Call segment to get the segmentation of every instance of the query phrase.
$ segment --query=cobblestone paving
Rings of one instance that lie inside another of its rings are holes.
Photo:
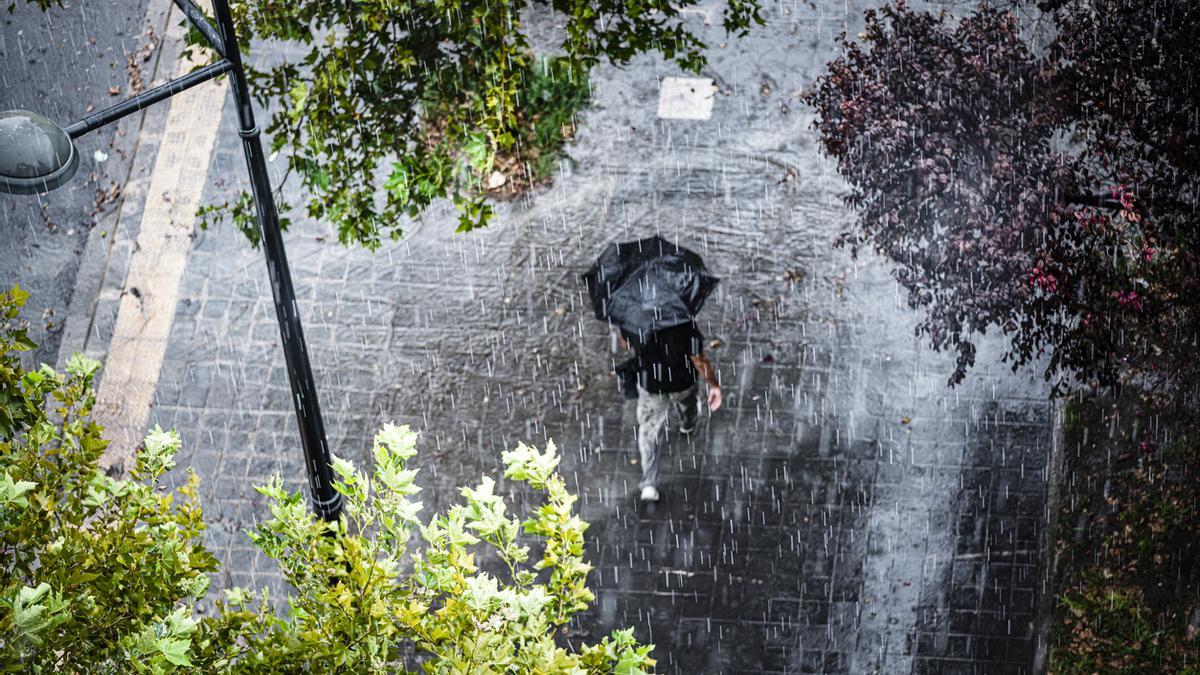
[[[843,185],[817,152],[808,114],[795,98],[833,53],[836,32],[856,30],[861,7],[827,3],[770,5],[768,26],[732,50],[701,15],[687,19],[714,44],[707,72],[721,87],[710,122],[655,120],[658,79],[678,72],[651,58],[596,74],[596,101],[554,186],[502,209],[493,228],[466,236],[453,235],[450,214],[433,210],[405,239],[374,254],[343,249],[322,225],[299,222],[287,239],[332,448],[364,464],[371,433],[384,421],[407,422],[422,431],[421,477],[427,509],[444,508],[455,499],[455,487],[497,470],[500,451],[522,440],[560,445],[567,480],[580,494],[597,603],[573,628],[572,635],[594,637],[627,624],[652,643],[662,672],[988,673],[1029,671],[1040,565],[1050,407],[1038,377],[999,364],[994,344],[982,343],[978,367],[961,387],[946,389],[951,359],[930,352],[911,335],[915,321],[881,262],[869,253],[856,262],[829,242],[853,217],[836,198]],[[186,439],[181,465],[193,464],[202,475],[210,543],[225,559],[217,586],[278,584],[278,575],[240,533],[265,511],[252,487],[280,471],[296,488],[303,484],[301,455],[262,257],[225,228],[198,234],[186,272],[151,421],[178,428]],[[578,276],[607,241],[657,233],[698,249],[723,282],[700,318],[728,396],[726,407],[706,421],[694,442],[672,439],[664,467],[663,501],[649,509],[637,502],[633,407],[616,394],[608,335],[586,308]],[[235,133],[228,133],[210,167],[209,199],[223,195],[213,179],[245,174]]]

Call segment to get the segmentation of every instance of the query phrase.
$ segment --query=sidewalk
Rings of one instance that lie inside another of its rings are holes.
[[[818,156],[809,116],[795,98],[834,51],[833,35],[855,31],[861,14],[839,2],[769,6],[768,25],[731,49],[719,29],[687,19],[713,46],[707,72],[720,86],[711,121],[657,121],[658,80],[679,74],[651,58],[595,74],[597,108],[587,114],[571,153],[577,164],[526,202],[500,207],[494,227],[465,236],[453,234],[452,215],[433,208],[405,239],[374,254],[343,249],[325,226],[299,220],[286,239],[332,449],[365,466],[370,435],[386,420],[422,430],[422,497],[431,512],[456,501],[456,486],[498,472],[500,451],[522,440],[542,444],[551,437],[564,452],[563,473],[580,495],[597,600],[575,633],[594,637],[627,624],[652,643],[662,672],[1027,672],[1033,654],[1051,408],[1037,375],[1009,371],[989,341],[980,345],[978,367],[957,390],[944,387],[952,362],[912,338],[915,320],[881,261],[867,251],[857,263],[828,244],[850,222],[832,166]],[[300,449],[262,255],[227,228],[196,234],[182,281],[150,422],[178,428],[186,441],[179,461],[201,473],[210,544],[224,565],[216,585],[277,585],[278,572],[255,554],[243,532],[266,512],[253,486],[279,471],[295,488],[305,483]],[[693,444],[674,439],[664,466],[663,501],[649,510],[637,502],[633,407],[616,394],[605,327],[591,318],[578,277],[606,242],[657,233],[696,248],[723,282],[700,318],[726,390],[726,407],[705,423]],[[204,199],[210,203],[238,185],[245,170],[228,97]]]

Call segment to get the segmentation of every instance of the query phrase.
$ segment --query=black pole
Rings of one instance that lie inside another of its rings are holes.
[[[260,131],[255,122],[239,48],[227,0],[213,0],[214,13],[226,52],[225,57],[232,65],[230,77],[240,124],[239,130],[251,180],[262,244],[266,258],[289,377],[306,461],[314,511],[326,520],[336,520],[341,512],[341,495],[333,489],[332,461],[324,429],[314,380],[304,340],[300,318],[260,139]]]
[[[216,32],[204,13],[190,0],[175,0],[175,4],[185,15],[193,26],[199,31],[214,50],[222,57],[226,56],[224,41]]]
[[[223,59],[212,64],[160,85],[110,107],[92,114],[68,126],[64,130],[72,139],[76,138],[204,82],[215,78],[232,70],[232,64],[227,60]]]

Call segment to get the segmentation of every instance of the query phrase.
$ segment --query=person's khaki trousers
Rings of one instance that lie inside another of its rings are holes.
[[[638,487],[657,486],[659,471],[659,455],[668,420],[670,410],[674,408],[681,419],[681,425],[686,428],[695,427],[698,416],[697,384],[693,385],[684,391],[667,393],[651,393],[638,386],[637,420],[638,424],[637,436],[642,470],[642,477]]]

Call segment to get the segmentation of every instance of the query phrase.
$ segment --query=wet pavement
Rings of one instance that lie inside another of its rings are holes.
[[[19,108],[40,112],[64,126],[129,94],[129,57],[136,53],[137,70],[148,83],[156,62],[151,51],[140,52],[148,42],[143,23],[147,0],[88,0],[45,12],[22,0],[0,8],[0,110]],[[32,294],[24,317],[30,320],[30,335],[40,346],[30,356],[29,363],[55,362],[82,255],[88,240],[111,228],[112,217],[122,200],[120,186],[130,179],[130,168],[142,115],[134,115],[118,126],[104,128],[79,138],[80,165],[75,179],[50,195],[38,197],[0,195],[0,284],[6,288],[18,282]]]
[[[765,13],[769,23],[733,48],[701,14],[688,15],[689,25],[713,43],[706,75],[720,87],[710,121],[656,120],[659,79],[682,74],[658,60],[644,57],[625,69],[603,68],[594,75],[596,108],[586,113],[571,155],[552,187],[500,208],[494,226],[465,236],[453,234],[453,214],[441,204],[410,226],[408,238],[374,253],[343,249],[324,225],[299,220],[286,239],[332,448],[365,465],[370,436],[386,420],[422,430],[421,483],[426,509],[444,508],[457,499],[455,487],[498,472],[500,452],[520,441],[559,444],[568,483],[580,494],[597,603],[572,626],[571,637],[595,638],[624,625],[653,643],[661,672],[1029,673],[1040,581],[1051,407],[1039,377],[999,363],[994,343],[981,343],[978,366],[959,388],[945,388],[953,362],[913,339],[915,321],[883,262],[867,252],[856,262],[829,242],[852,221],[832,164],[820,158],[799,93],[834,53],[837,32],[858,32],[862,6],[832,2],[772,4]],[[263,258],[229,227],[197,234],[183,281],[150,422],[178,428],[186,441],[180,464],[196,466],[210,526],[206,536],[224,564],[215,586],[279,584],[276,568],[256,554],[242,531],[266,512],[253,486],[279,471],[295,488],[304,484],[301,455]],[[608,333],[591,315],[579,277],[606,243],[656,234],[693,247],[723,280],[699,320],[727,395],[691,443],[673,436],[663,466],[662,501],[648,508],[638,502],[634,407],[616,392]],[[227,98],[221,139],[208,174],[207,201],[218,200],[242,182],[244,166]],[[536,22],[535,41],[554,29]]]

